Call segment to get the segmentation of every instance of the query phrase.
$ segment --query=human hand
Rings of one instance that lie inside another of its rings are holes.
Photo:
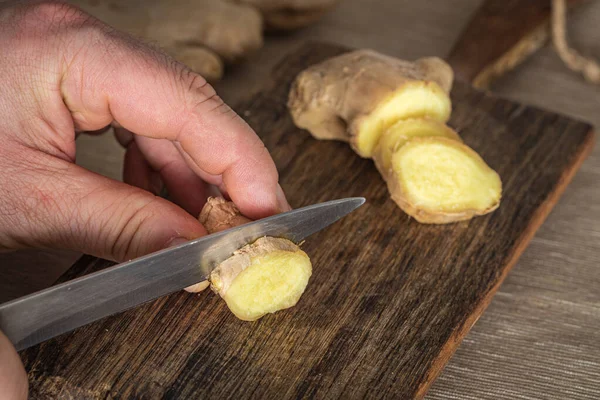
[[[11,2],[0,5],[0,73],[3,81],[0,90],[0,250],[30,247],[67,248],[118,261],[130,259],[206,233],[196,218],[206,198],[207,183],[216,185],[234,201],[246,216],[257,219],[289,208],[278,182],[278,174],[268,151],[250,127],[225,104],[203,78],[170,58],[114,30],[75,8],[58,2]],[[121,142],[126,148],[124,183],[113,181],[75,165],[75,132],[98,131],[114,123]],[[150,194],[158,175],[177,205]]]
[[[17,353],[6,336],[0,330],[0,400],[7,400],[26,399],[28,390],[27,376]]]
[[[264,145],[248,125],[225,104],[203,78],[170,58],[114,30],[75,8],[58,2],[21,2],[0,4],[0,140],[0,251],[31,247],[72,249],[109,259],[123,261],[206,234],[205,229],[196,218],[206,199],[208,184],[215,185],[233,200],[244,214],[255,220],[290,208],[278,183],[276,168]],[[100,176],[75,165],[75,133],[103,130],[113,124],[119,140],[126,148],[123,183]],[[27,386],[26,376],[17,354],[6,337],[0,333],[0,398],[26,398]],[[157,178],[164,183],[175,204],[154,195]]]

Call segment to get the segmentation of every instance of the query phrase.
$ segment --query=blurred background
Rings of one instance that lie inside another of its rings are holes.
[[[600,398],[600,348],[597,337],[600,326],[600,155],[594,150],[497,294],[488,309],[465,339],[428,394],[431,399],[479,399],[488,398],[533,399]],[[336,7],[310,26],[290,32],[266,35],[262,47],[237,64],[226,66],[224,77],[214,85],[225,101],[233,105],[255,92],[277,62],[301,42],[311,39],[338,43],[355,48],[370,48],[393,56],[408,59],[434,55],[447,58],[470,20],[485,2],[480,0],[342,0]],[[497,79],[488,89],[497,95],[587,121],[598,127],[600,123],[600,86],[588,82],[565,66],[551,45],[547,44],[529,57],[520,65]],[[63,251],[23,251],[0,255],[0,302],[50,286],[77,258],[79,254]],[[123,151],[110,132],[100,136],[81,135],[77,141],[77,163],[91,170],[121,180]],[[600,56],[600,1],[587,1],[572,10],[567,19],[569,42],[583,54]],[[540,308],[544,308],[544,318],[538,317]]]

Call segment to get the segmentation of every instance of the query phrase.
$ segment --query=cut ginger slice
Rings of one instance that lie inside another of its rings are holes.
[[[449,119],[451,112],[451,101],[447,93],[445,93],[437,83],[429,81],[412,81],[405,84],[392,93],[388,98],[384,100],[370,113],[355,119],[350,128],[352,138],[351,143],[352,147],[358,155],[368,158],[372,157],[374,149],[377,145],[384,131],[399,120],[428,117],[445,123]]]
[[[456,132],[442,122],[429,118],[414,118],[412,119],[400,120],[384,131],[374,152],[373,157],[375,164],[379,171],[386,180],[391,174],[391,163],[392,155],[410,139],[418,137],[444,137],[461,142],[463,141]]]
[[[468,219],[474,216],[486,214],[494,210],[499,206],[502,189],[501,180],[497,173],[489,167],[477,153],[467,146],[455,140],[441,137],[413,138],[394,153],[391,161],[392,177],[388,181],[392,197],[401,209],[421,223],[448,223]]]
[[[199,292],[207,288],[210,282],[211,289],[224,299],[229,308],[240,320],[253,321],[265,315],[294,306],[299,300],[306,288],[312,272],[312,265],[308,256],[294,243],[284,238],[262,237],[236,251],[213,270],[208,280],[186,288],[190,292]],[[221,198],[209,197],[199,216],[199,220],[210,233],[215,233],[250,222],[248,218],[244,217],[234,203]]]
[[[299,247],[289,240],[278,238],[264,237],[251,244],[246,246],[239,250],[231,257],[222,263],[210,275],[211,288],[223,298],[232,312],[241,320],[254,321],[269,313],[292,307],[297,303],[305,290],[312,272],[312,265],[308,256]]]

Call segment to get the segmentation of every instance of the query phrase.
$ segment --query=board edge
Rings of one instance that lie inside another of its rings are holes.
[[[580,146],[578,153],[570,167],[564,170],[560,179],[553,190],[541,205],[537,209],[531,220],[532,221],[518,240],[518,244],[514,249],[500,277],[476,306],[474,310],[467,318],[451,335],[442,348],[437,357],[431,364],[428,375],[418,387],[415,398],[422,399],[448,363],[466,336],[490,304],[496,293],[531,241],[536,233],[546,220],[581,167],[594,148],[596,137],[594,129],[590,128],[585,139]]]

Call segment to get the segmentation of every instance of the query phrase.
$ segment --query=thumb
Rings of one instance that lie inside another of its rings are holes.
[[[174,204],[143,190],[99,175],[63,160],[54,158],[42,153],[28,159],[42,160],[43,167],[34,166],[35,172],[21,173],[19,181],[10,186],[14,195],[9,200],[20,204],[14,204],[16,223],[3,224],[8,228],[9,248],[29,247],[63,248],[76,250],[111,260],[124,261],[162,249],[181,241],[192,239],[206,234],[204,227],[192,216]],[[2,236],[0,231],[0,244]]]
[[[0,398],[6,399],[23,400],[27,399],[28,391],[27,375],[24,369],[20,359],[14,348],[6,336],[0,330]]]

